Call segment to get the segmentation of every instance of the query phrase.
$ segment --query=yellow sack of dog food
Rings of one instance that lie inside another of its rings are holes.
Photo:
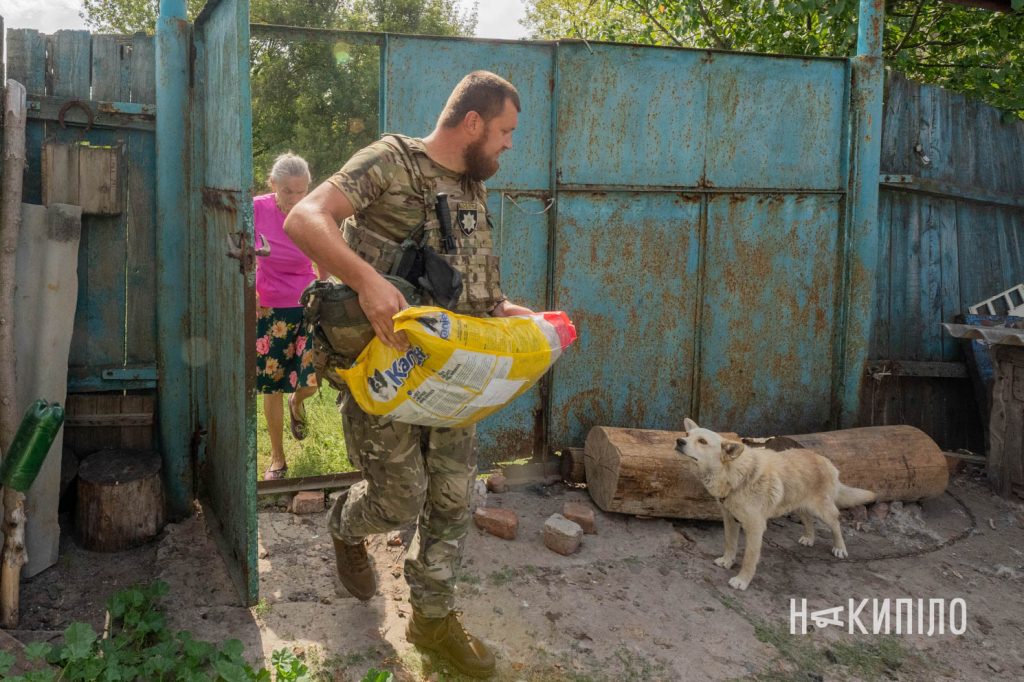
[[[441,308],[419,306],[407,308],[394,316],[395,330],[405,332],[410,345],[406,352],[395,351],[375,337],[363,350],[351,368],[334,370],[345,382],[360,407],[369,414],[390,416],[397,421],[428,426],[459,427],[469,425],[498,410],[535,384],[576,337],[575,329],[565,312],[546,312],[514,317],[480,318],[459,315]]]

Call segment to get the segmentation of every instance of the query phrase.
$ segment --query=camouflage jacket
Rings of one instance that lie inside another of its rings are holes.
[[[493,253],[493,235],[487,215],[486,190],[482,182],[473,181],[430,160],[420,139],[387,135],[358,152],[328,180],[348,198],[355,212],[342,226],[346,242],[359,255],[381,272],[390,272],[402,242],[422,224],[426,243],[442,254],[439,224],[433,207],[437,193],[447,193],[456,247],[455,253],[442,256],[462,273],[465,286],[461,297],[453,308],[455,312],[476,315],[485,315],[503,298],[500,287],[500,260]]]

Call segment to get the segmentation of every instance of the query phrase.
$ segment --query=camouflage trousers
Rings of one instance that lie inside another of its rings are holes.
[[[349,459],[362,473],[363,481],[352,487],[343,506],[337,503],[330,509],[329,528],[332,536],[353,545],[369,535],[386,532],[417,521],[416,533],[407,553],[404,567],[412,606],[425,617],[444,617],[454,608],[455,581],[471,519],[469,507],[476,470],[475,426],[460,429],[434,428],[395,422],[381,423],[381,418],[364,413],[344,390],[339,402]]]

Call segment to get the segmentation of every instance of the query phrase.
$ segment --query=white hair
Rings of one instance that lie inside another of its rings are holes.
[[[269,174],[269,180],[276,183],[279,183],[290,177],[302,177],[311,181],[311,176],[307,162],[301,157],[289,151],[278,156],[275,160]]]

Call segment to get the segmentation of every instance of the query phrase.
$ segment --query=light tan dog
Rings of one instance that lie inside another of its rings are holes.
[[[722,505],[726,551],[714,563],[727,569],[732,567],[736,557],[740,525],[746,534],[746,545],[740,572],[728,581],[733,588],[745,590],[754,576],[760,557],[763,536],[769,519],[797,511],[805,531],[798,541],[805,546],[812,546],[815,539],[813,516],[822,520],[831,530],[833,539],[832,553],[839,559],[848,555],[841,531],[838,508],[874,502],[875,493],[841,484],[837,468],[826,458],[810,450],[792,449],[782,453],[762,448],[750,448],[739,442],[725,440],[717,433],[700,427],[690,419],[685,419],[686,437],[677,439],[676,450],[697,462],[700,479],[709,492]]]

